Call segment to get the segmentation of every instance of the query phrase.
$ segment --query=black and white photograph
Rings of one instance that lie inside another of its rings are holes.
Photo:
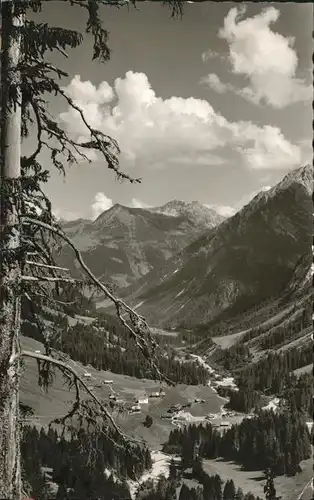
[[[313,123],[313,4],[292,2],[246,2],[162,0],[0,0],[0,472],[0,500],[311,500],[313,496]]]

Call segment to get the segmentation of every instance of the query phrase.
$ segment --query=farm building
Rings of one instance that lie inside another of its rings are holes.
[[[160,391],[153,392],[150,394],[150,398],[151,397],[157,398],[165,396],[165,392],[162,390]]]
[[[230,422],[225,421],[220,423],[220,427],[229,427],[231,426]]]
[[[136,401],[136,403],[140,405],[141,404],[148,404],[148,397],[144,397],[142,398],[138,398]]]
[[[130,412],[131,413],[140,413],[141,411],[141,407],[139,405],[135,405],[131,407]]]

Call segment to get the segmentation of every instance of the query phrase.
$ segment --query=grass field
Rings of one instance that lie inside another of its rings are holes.
[[[245,471],[236,463],[218,459],[216,460],[203,460],[203,467],[206,473],[210,475],[219,474],[222,480],[232,479],[236,487],[240,487],[246,493],[251,492],[255,495],[264,498],[264,494],[263,490],[265,483],[265,478],[262,471]],[[294,477],[288,477],[284,476],[276,477],[274,481],[277,495],[282,497],[282,500],[309,500],[314,497],[310,495],[312,492],[309,482],[313,475],[313,471],[312,458],[301,462],[302,472]],[[194,479],[186,479],[182,480],[191,488],[196,488],[200,484]],[[178,498],[180,489],[178,489]],[[302,496],[299,495],[303,492]]]
[[[313,478],[311,478],[311,479],[302,492],[299,496],[297,500],[313,500],[314,494],[313,482]]]
[[[152,450],[160,449],[162,443],[166,441],[170,431],[174,427],[171,422],[160,418],[172,404],[184,404],[195,398],[203,398],[206,403],[193,405],[188,410],[192,415],[197,416],[219,412],[223,401],[209,386],[189,386],[181,384],[174,387],[169,387],[156,381],[135,378],[106,371],[98,371],[90,366],[86,367],[70,360],[70,364],[82,377],[86,371],[91,374],[91,379],[85,379],[100,399],[108,400],[110,394],[114,391],[118,399],[124,399],[127,405],[131,405],[135,398],[139,398],[159,390],[161,386],[166,392],[165,398],[149,398],[149,404],[143,404],[141,413],[132,415],[113,412],[118,424],[131,435],[144,438]],[[47,393],[39,388],[37,382],[37,363],[35,359],[25,358],[25,371],[21,380],[21,402],[28,405],[34,409],[35,416],[30,418],[27,422],[47,425],[51,419],[63,416],[67,411],[74,396],[74,391],[70,391],[64,384],[61,376],[57,369],[54,383]],[[44,353],[43,345],[30,338],[22,337],[22,348],[31,351],[39,350]],[[144,427],[142,423],[148,413],[153,419],[153,425],[148,429]],[[112,386],[94,387],[105,380],[113,380]]]
[[[244,330],[239,332],[224,336],[218,337],[212,337],[213,342],[219,346],[223,349],[226,349],[230,347],[236,343],[243,335],[249,331],[250,330]]]
[[[308,373],[308,374],[312,373],[313,369],[313,364],[309,364],[309,365],[304,366],[295,370],[294,371],[293,373],[297,376],[301,376],[303,374]]]
[[[241,466],[234,463],[222,460],[204,460],[204,470],[209,474],[219,474],[223,480],[232,479],[237,487],[241,487],[244,492],[250,491],[257,496],[264,498],[263,488],[265,483],[265,480],[262,471],[246,471],[241,468]],[[278,496],[282,495],[282,500],[297,500],[300,493],[313,475],[313,461],[312,458],[301,462],[302,472],[294,477],[290,477],[284,476],[276,477],[274,482]]]

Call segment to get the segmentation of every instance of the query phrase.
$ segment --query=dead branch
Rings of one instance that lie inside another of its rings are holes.
[[[17,358],[22,357],[26,357],[34,359],[48,363],[50,363],[63,371],[68,372],[73,376],[73,378],[76,390],[76,399],[75,404],[77,410],[81,405],[81,401],[79,388],[79,384],[83,387],[86,392],[90,395],[92,399],[97,405],[101,410],[111,424],[113,428],[118,434],[122,438],[125,440],[137,442],[138,444],[142,444],[141,442],[125,434],[116,423],[111,415],[107,409],[95,394],[92,392],[84,381],[74,369],[62,361],[56,359],[52,357],[37,353],[25,350],[21,350],[21,351],[10,358],[10,365],[13,365]],[[63,422],[67,416],[61,419]]]
[[[153,354],[141,330],[146,330],[153,349],[157,346],[156,342],[152,339],[149,328],[143,316],[138,315],[134,310],[123,301],[112,294],[108,287],[101,283],[88,267],[85,263],[80,252],[69,238],[60,228],[52,226],[39,220],[28,217],[22,217],[22,224],[34,224],[43,228],[57,235],[69,244],[69,245],[73,250],[80,265],[95,285],[103,291],[107,298],[111,300],[116,307],[117,315],[121,322],[129,332],[132,338],[145,357],[150,363],[153,368],[158,375],[160,380],[164,380],[170,385],[175,385],[173,381],[172,381],[162,374],[156,364],[152,359]],[[128,313],[134,328],[126,322],[122,315],[123,310]]]
[[[36,102],[32,99],[30,99],[30,103],[32,107],[33,111],[35,115],[37,127],[37,145],[36,149],[27,160],[29,164],[30,163],[36,159],[42,148],[43,143],[42,140],[42,128],[41,121],[38,109]]]
[[[35,281],[56,282],[75,283],[75,279],[56,277],[46,277],[44,276],[40,277],[38,276],[22,275],[21,278],[22,281]]]
[[[39,263],[39,262],[25,260],[25,264],[32,265],[38,267],[46,268],[51,269],[65,271],[70,272],[68,268],[65,268],[51,265]]]
[[[117,157],[120,153],[120,149],[116,140],[98,130],[93,129],[86,120],[84,113],[79,106],[77,106],[71,98],[67,95],[65,91],[58,86],[56,90],[67,102],[70,107],[78,112],[83,122],[90,134],[92,140],[84,143],[76,143],[72,141],[76,146],[87,149],[97,150],[102,153],[107,163],[108,168],[113,170],[120,179],[127,180],[132,183],[141,183],[141,178],[133,178],[119,170],[119,162]],[[113,148],[113,152],[109,150]]]

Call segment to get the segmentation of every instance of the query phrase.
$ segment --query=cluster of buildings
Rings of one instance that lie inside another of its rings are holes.
[[[154,392],[153,392],[148,396],[146,395],[142,397],[135,400],[135,404],[130,407],[129,412],[130,414],[139,413],[141,412],[141,405],[150,403],[149,402],[149,398],[160,398],[165,396],[165,392],[162,390]]]
[[[141,397],[135,399],[132,405],[127,405],[127,402],[123,399],[118,399],[117,395],[113,390],[112,394],[110,394],[109,399],[112,405],[116,404],[122,406],[126,406],[129,414],[133,414],[140,413],[143,405],[148,404],[150,398],[158,399],[159,398],[163,398],[166,394],[162,388],[158,391],[151,392],[149,395],[145,394]],[[103,385],[107,386],[111,386],[113,384],[113,380],[105,379],[98,383],[94,386],[99,388],[103,387]],[[93,379],[91,372],[85,372],[82,376],[86,379]]]
[[[136,398],[130,406],[127,406],[128,412],[130,414],[135,414],[140,413],[142,409],[142,405],[145,405],[149,403],[149,398],[160,398],[165,396],[165,392],[163,391],[160,391],[156,392],[152,392],[149,396],[145,395],[141,396],[143,397]],[[126,406],[126,401],[122,399],[118,399],[116,394],[112,393],[109,397],[109,398],[112,403],[121,404],[125,404]]]

